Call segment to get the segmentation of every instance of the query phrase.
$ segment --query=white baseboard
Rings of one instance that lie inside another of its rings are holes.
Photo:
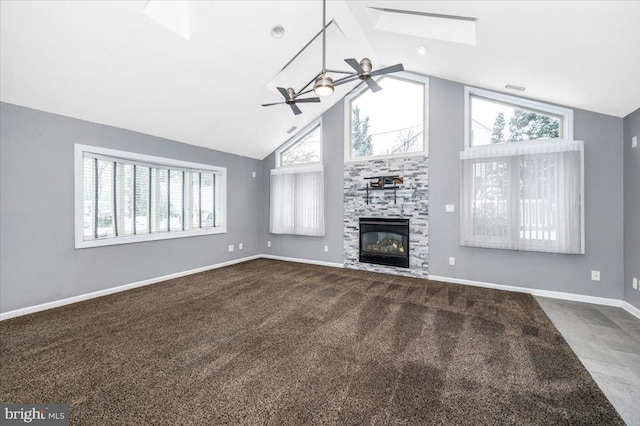
[[[136,282],[93,292],[63,299],[1,313],[0,314],[0,321],[41,311],[75,303],[120,292],[169,280],[189,275],[236,264],[262,257],[261,254],[247,257],[198,268]]]
[[[312,260],[300,258],[296,258],[279,256],[264,254],[260,256],[268,259],[286,261],[300,263],[310,264],[324,266],[342,268],[345,266],[341,263],[338,263],[322,261]]]
[[[466,285],[518,292],[530,294],[537,296],[602,305],[607,306],[620,307],[640,319],[640,309],[636,308],[627,302],[617,299],[606,298],[600,297],[553,291],[505,285],[462,279],[439,276],[429,275],[429,279],[434,280]],[[296,258],[279,256],[263,254],[261,257],[269,259],[333,267],[344,268],[344,264]]]
[[[628,312],[638,318],[640,318],[640,309],[637,308],[629,303],[625,301],[622,301],[621,307]]]
[[[546,297],[558,299],[588,303],[607,306],[620,307],[624,309],[636,317],[640,318],[640,311],[628,303],[622,300],[569,293],[536,289],[532,288],[512,286],[506,285],[448,277],[429,275],[429,280],[439,281],[481,287],[503,290],[526,293],[536,296]]]
[[[260,254],[203,267],[149,279],[119,286],[85,294],[5,312],[0,314],[0,321],[91,299],[157,283],[189,275],[261,258],[332,267],[343,268],[344,264],[329,262],[264,254]],[[640,310],[627,302],[621,300],[560,292],[505,285],[447,277],[430,275],[428,279],[466,285],[526,293],[538,296],[597,304],[609,306],[620,307],[640,319]]]

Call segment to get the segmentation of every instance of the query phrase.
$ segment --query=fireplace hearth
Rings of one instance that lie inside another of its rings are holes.
[[[359,258],[360,262],[409,268],[409,219],[371,218],[359,218],[360,240],[360,251]]]

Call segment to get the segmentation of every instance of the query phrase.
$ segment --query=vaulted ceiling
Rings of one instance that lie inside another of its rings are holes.
[[[238,1],[188,2],[164,13],[187,30],[181,35],[164,26],[145,1],[0,1],[0,97],[2,101],[260,159],[288,139],[287,128],[304,126],[341,99],[356,83],[343,86],[319,104],[302,104],[303,115],[294,116],[286,105],[264,108],[259,104],[280,101],[275,85],[289,85],[298,90],[321,69],[320,39],[316,37],[322,26],[322,1]],[[341,59],[370,57],[376,69],[402,62],[407,70],[505,92],[505,83],[528,87],[527,97],[622,117],[640,107],[640,2],[621,1],[513,2],[474,1],[328,1],[327,16],[335,21],[328,31],[328,68],[348,69]],[[456,39],[461,30],[434,21],[440,14],[457,17],[453,22],[474,24],[475,41]],[[381,9],[410,11],[415,25],[393,23],[395,15],[382,22]],[[286,34],[278,39],[271,37],[271,28],[282,24]],[[418,44],[427,47],[427,55],[416,54]]]

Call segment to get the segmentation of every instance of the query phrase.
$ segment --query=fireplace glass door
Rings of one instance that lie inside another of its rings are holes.
[[[360,261],[362,262],[409,268],[409,219],[390,219],[368,218],[360,218]]]

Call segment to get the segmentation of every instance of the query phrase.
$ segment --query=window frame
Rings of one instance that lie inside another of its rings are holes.
[[[308,164],[323,164],[323,141],[322,116],[312,122],[282,144],[275,152],[275,167],[280,168],[295,167]],[[282,165],[281,160],[281,154],[297,144],[302,142],[303,139],[314,131],[317,126],[319,133],[319,161]]]
[[[513,240],[509,233],[510,229],[507,227],[507,233],[504,237],[484,238],[484,243],[488,243],[496,245],[495,247],[481,244],[477,242],[470,244],[462,244],[462,230],[461,235],[460,245],[466,247],[486,249],[485,248],[493,249],[534,252],[553,254],[569,254],[559,251],[545,250],[542,243],[533,239],[522,238],[520,235],[521,229],[518,230],[518,245],[525,248],[516,248],[498,247]],[[571,255],[584,255],[586,252],[586,234],[585,213],[586,209],[585,200],[585,174],[584,147],[580,151],[579,161],[580,165],[579,197],[580,203],[580,251],[575,253],[571,253]],[[460,194],[460,230],[464,219],[465,220],[463,204],[465,203],[464,194],[462,190],[463,180],[463,174],[461,169]],[[525,145],[532,146],[544,144],[550,145],[556,141],[561,142],[569,142],[565,139],[552,140],[535,141],[522,141]],[[513,157],[524,156],[515,154],[502,157],[489,157],[498,162],[503,157],[508,167],[511,167],[509,159]],[[481,146],[477,151],[474,149],[475,152],[480,152],[488,146]],[[473,220],[473,216],[465,218],[471,223]],[[526,154],[531,156],[540,155],[540,154]],[[523,226],[519,221],[519,229]],[[497,145],[489,145],[494,148]],[[471,215],[472,210],[468,211]],[[549,153],[540,153],[546,155]],[[519,198],[520,202],[524,200]],[[513,184],[517,185],[514,180]],[[506,191],[510,191],[509,187]]]
[[[414,84],[418,83],[423,85],[424,94],[423,107],[423,150],[414,152],[393,154],[374,155],[365,157],[351,157],[352,149],[351,137],[352,119],[352,112],[351,103],[369,88],[363,81],[344,97],[344,159],[345,163],[355,163],[373,160],[393,158],[402,158],[418,156],[428,156],[429,150],[429,78],[423,75],[406,71],[400,71],[391,75],[381,76],[374,79],[377,83],[385,78],[389,78],[406,81]]]
[[[573,109],[558,106],[507,94],[469,86],[464,86],[464,127],[465,149],[475,149],[484,147],[488,145],[481,145],[471,146],[471,139],[472,116],[471,105],[471,97],[479,97],[494,102],[504,104],[515,107],[521,107],[529,111],[557,117],[562,120],[562,133],[559,138],[551,139],[548,138],[523,141],[516,141],[516,143],[545,142],[550,142],[566,140],[573,140]],[[492,144],[493,147],[499,146],[503,144]]]
[[[74,177],[75,249],[115,245],[207,235],[227,233],[227,169],[223,167],[166,158],[131,152],[76,143],[74,147]],[[84,199],[83,186],[84,182],[83,167],[84,153],[88,153],[120,159],[130,162],[139,162],[161,167],[191,169],[195,171],[215,173],[220,179],[222,223],[219,227],[200,228],[162,233],[154,233],[112,237],[89,240],[84,240]]]

